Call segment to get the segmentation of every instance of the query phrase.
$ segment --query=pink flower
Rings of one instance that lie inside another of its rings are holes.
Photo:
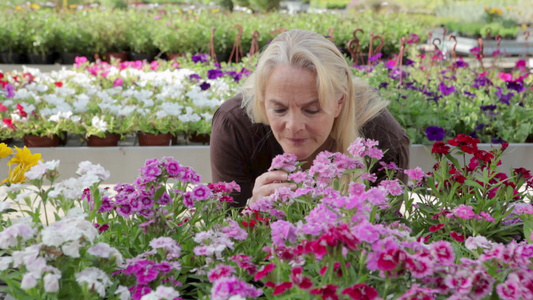
[[[352,182],[354,183],[350,183],[349,188],[349,194],[352,195],[361,195],[366,189],[365,185],[362,183]]]
[[[423,278],[427,276],[432,275],[434,271],[433,264],[433,262],[427,257],[413,256],[406,258],[406,266],[407,268],[411,273],[414,278]]]
[[[405,254],[403,250],[397,249],[390,249],[385,252],[381,252],[378,259],[377,264],[378,268],[383,271],[390,271],[395,269],[398,264],[405,260]]]
[[[446,225],[442,224],[436,224],[438,225],[433,225],[429,227],[429,231],[431,232],[435,232],[441,229]]]
[[[303,271],[302,267],[294,267],[291,271],[291,273],[290,278],[293,283],[297,285],[302,289],[308,289],[312,287],[312,283],[310,279],[301,275]]]
[[[400,183],[398,179],[393,179],[395,180],[384,180],[379,184],[379,188],[383,190],[388,194],[396,196],[404,194],[403,193],[403,187]]]
[[[123,86],[124,81],[123,78],[118,77],[118,78],[115,79],[113,83],[113,87],[116,87]]]
[[[407,174],[410,180],[420,181],[421,180],[425,177],[425,173],[420,167],[416,167],[418,168],[412,169],[404,170],[404,173]]]
[[[257,281],[261,279],[270,273],[276,267],[274,263],[270,263],[270,264],[263,266],[264,267],[260,269],[254,277],[254,280]]]
[[[291,222],[279,220],[270,225],[273,244],[277,246],[285,246],[285,240],[291,243],[295,243],[297,241],[296,228]]]
[[[228,277],[222,277],[215,281],[211,289],[211,295],[210,299],[215,300],[224,300],[228,299],[232,296],[239,296],[242,298],[256,298],[262,295],[263,293],[261,289],[257,289],[251,285],[244,282],[235,276]]]
[[[456,241],[461,242],[465,241],[465,236],[463,234],[455,232],[451,231],[453,232],[450,232],[450,236],[456,240]]]
[[[228,277],[236,273],[236,270],[231,266],[223,264],[219,264],[213,269],[209,271],[208,276],[209,281],[212,282],[212,283],[220,278],[224,277]]]
[[[287,290],[292,288],[293,284],[292,282],[284,282],[277,284],[275,287],[272,295],[274,296],[282,294]]]
[[[283,170],[287,172],[292,172],[296,170],[296,166],[298,162],[296,155],[287,153],[285,153],[281,155],[277,155],[272,161],[271,167],[267,170],[269,171],[278,170]]]
[[[344,289],[341,294],[350,296],[352,299],[357,300],[370,300],[374,299],[378,297],[378,293],[373,287],[369,286],[364,283],[360,283],[362,284],[355,284],[354,286]]]
[[[375,182],[377,180],[377,176],[373,173],[364,173],[361,175],[361,179],[370,181],[371,182]]]
[[[201,201],[209,199],[209,198],[212,194],[212,191],[207,186],[203,185],[199,185],[195,187],[194,187],[192,191],[192,197],[194,201]]]
[[[485,220],[489,222],[493,222],[494,224],[495,220],[489,213],[485,212],[481,212],[480,214]]]
[[[476,215],[474,212],[472,207],[462,204],[453,209],[453,213],[458,217],[464,219],[471,219],[475,217]]]
[[[508,280],[505,282],[497,285],[496,288],[497,293],[500,298],[500,299],[509,300],[517,300],[521,299],[522,294],[521,292],[521,288],[518,282],[510,281]]]
[[[445,265],[448,264],[453,264],[453,263],[455,259],[455,255],[452,247],[449,242],[443,241],[438,241],[431,244],[431,252],[435,257],[439,259],[441,263]]]

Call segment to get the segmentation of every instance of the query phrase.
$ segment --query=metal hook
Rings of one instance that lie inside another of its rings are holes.
[[[215,27],[211,27],[210,32],[209,52],[209,54],[212,60],[216,62],[217,62],[217,56],[215,51],[214,40],[214,35]]]
[[[260,33],[256,30],[254,30],[252,36],[252,41],[249,53],[250,57],[254,55],[255,53],[259,52],[258,40],[260,36]]]
[[[441,45],[442,43],[440,38],[435,38],[432,43],[433,43],[434,47],[435,47],[435,51],[436,51],[440,50],[436,43],[438,40],[438,44]]]
[[[478,43],[480,51],[479,55],[479,59],[482,69],[484,69],[483,62],[483,56],[484,58],[483,53],[484,51],[483,40],[482,38],[478,38]]]
[[[499,34],[498,33],[495,37],[495,39],[497,42],[497,46],[499,47],[502,40],[502,36]]]
[[[281,34],[279,33],[285,32],[288,30],[286,29],[282,27],[283,28],[277,28],[279,29],[272,30],[270,34],[272,35],[277,34]]]
[[[524,32],[526,42],[527,41],[530,34],[530,32],[531,31],[527,30],[525,31]]]
[[[457,40],[455,36],[454,35],[450,35],[449,38],[449,40],[454,40],[454,43],[452,47],[452,59],[455,60],[456,58],[456,50]]]
[[[241,44],[241,39],[243,31],[243,29],[242,25],[238,24],[237,24],[232,28],[234,29],[238,29],[239,31],[237,35],[235,36],[234,45],[231,52],[230,56],[228,60],[228,63],[230,63],[233,57],[234,54],[235,56],[235,62],[238,63],[240,59],[241,57],[242,59],[243,55]],[[240,54],[240,58],[239,57]]]
[[[358,28],[353,31],[353,36],[355,40],[360,41],[357,36],[357,33],[360,32],[363,34],[364,34],[364,30],[360,28]]]

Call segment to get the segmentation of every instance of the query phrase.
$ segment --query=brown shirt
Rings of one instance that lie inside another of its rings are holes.
[[[232,194],[235,200],[235,206],[243,207],[247,199],[251,197],[255,179],[268,170],[274,157],[283,153],[283,149],[273,135],[270,126],[251,122],[245,111],[241,106],[242,96],[238,95],[223,103],[215,113],[212,122],[212,130],[210,142],[210,152],[212,176],[213,182],[224,181],[228,182],[234,181],[241,186],[241,192]],[[408,167],[410,142],[405,132],[387,109],[385,109],[362,127],[363,137],[379,141],[379,148],[383,150],[388,149],[382,160],[388,163],[395,162],[400,168],[404,169]],[[372,171],[378,176],[378,182],[385,177],[385,173],[376,171],[382,166],[377,164]],[[399,172],[397,177],[405,182],[405,175]]]

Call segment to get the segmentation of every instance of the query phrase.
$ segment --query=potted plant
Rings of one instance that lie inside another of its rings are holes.
[[[94,48],[95,54],[105,61],[110,62],[112,57],[121,61],[126,61],[128,57],[128,45],[126,32],[130,25],[129,24],[125,14],[120,11],[115,11],[111,12],[105,12],[98,14],[93,14],[89,15],[88,21],[91,27],[91,38]]]
[[[12,12],[10,13],[3,13],[5,20],[0,23],[0,62],[6,64],[15,64],[24,63],[25,49],[23,45],[23,35],[24,33],[22,21],[22,17],[19,12]]]
[[[56,31],[57,17],[55,14],[43,12],[35,13],[24,15],[23,47],[27,50],[28,59],[31,64],[49,64],[54,63],[54,54],[56,39]]]
[[[173,144],[173,140],[176,136],[176,133],[182,130],[182,126],[180,122],[177,122],[177,116],[174,114],[170,114],[163,109],[157,108],[147,112],[140,110],[131,118],[136,120],[133,125],[133,129],[137,134],[140,146],[166,146]],[[157,106],[161,107],[161,104]]]
[[[82,14],[72,13],[70,12],[67,14],[60,15],[60,21],[56,28],[57,43],[56,48],[60,55],[62,64],[75,64],[75,57],[80,56],[91,57],[93,53],[91,52],[94,47],[92,43],[90,29],[86,18]]]
[[[133,121],[132,118],[124,117],[119,117],[112,114],[84,114],[81,120],[81,125],[85,130],[85,136],[88,146],[95,146],[99,147],[104,146],[118,146],[118,141],[123,138],[128,134],[131,133]]]
[[[53,115],[44,115],[36,111],[27,113],[21,108],[19,114],[12,114],[13,118],[13,125],[15,129],[16,137],[24,139],[24,145],[28,147],[55,147],[60,145],[60,140],[65,138],[65,132],[66,118],[60,113]]]
[[[126,33],[128,46],[131,51],[130,53],[130,57],[132,61],[143,60],[152,61],[156,54],[157,48],[154,42],[154,33],[159,26],[165,26],[163,21],[149,14],[144,14],[136,13],[129,16],[131,24]]]

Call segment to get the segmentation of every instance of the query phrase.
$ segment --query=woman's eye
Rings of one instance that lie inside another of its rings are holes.
[[[307,110],[305,111],[309,114],[316,114],[320,112],[320,110]]]
[[[281,114],[279,113],[283,113],[287,110],[285,109],[273,109],[274,113]]]

